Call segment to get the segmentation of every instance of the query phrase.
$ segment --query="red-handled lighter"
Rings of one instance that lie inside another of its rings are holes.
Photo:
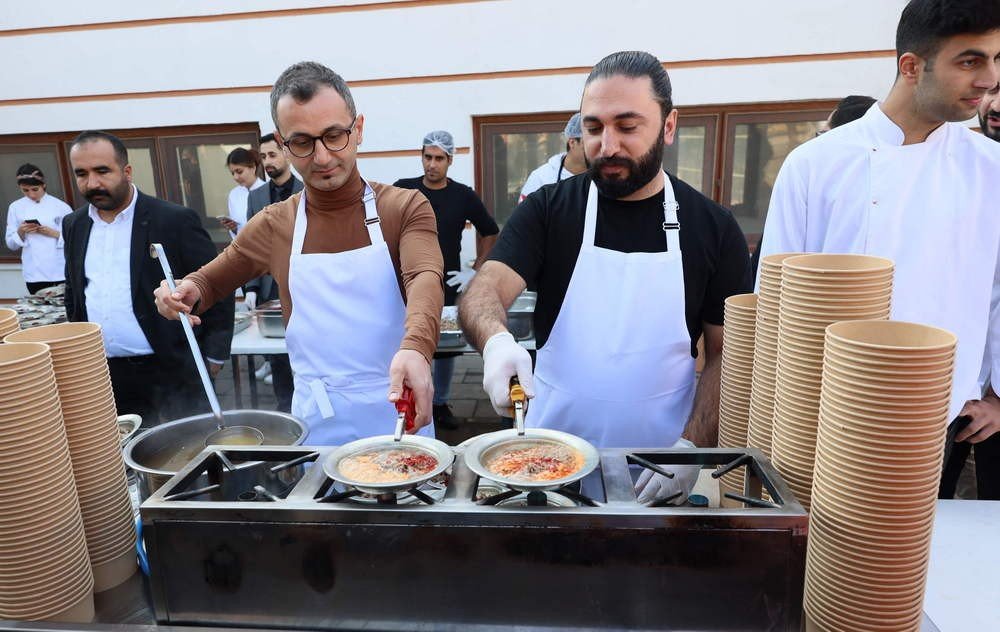
[[[403,386],[401,395],[394,404],[398,413],[397,424],[400,418],[405,420],[405,427],[406,431],[413,431],[415,423],[415,405],[413,399],[413,393],[411,387]]]

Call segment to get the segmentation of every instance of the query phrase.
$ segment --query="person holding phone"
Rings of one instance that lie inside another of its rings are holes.
[[[258,175],[260,164],[259,154],[256,150],[239,147],[230,152],[227,156],[226,165],[237,185],[230,192],[228,196],[228,215],[219,218],[221,224],[228,230],[233,238],[239,230],[247,221],[247,205],[249,193],[265,185],[265,183]]]
[[[21,251],[22,270],[28,292],[32,294],[38,291],[64,282],[64,259],[61,229],[62,218],[73,211],[66,203],[46,192],[45,176],[37,166],[26,162],[17,169],[16,178],[23,197],[11,203],[8,209],[5,238],[7,246],[14,251]]]

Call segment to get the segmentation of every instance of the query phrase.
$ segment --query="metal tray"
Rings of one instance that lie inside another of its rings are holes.
[[[275,300],[264,303],[257,307],[254,311],[258,324],[259,331],[263,337],[274,338],[285,338],[285,329],[280,302]]]
[[[510,307],[507,312],[507,327],[511,334],[518,340],[523,340],[530,339],[533,335],[533,313],[535,308],[537,296],[535,292],[526,291],[517,297]]]

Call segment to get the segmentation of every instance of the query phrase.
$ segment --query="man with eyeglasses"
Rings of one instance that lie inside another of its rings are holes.
[[[286,343],[296,382],[291,413],[308,424],[310,445],[338,445],[363,437],[392,433],[396,416],[393,404],[407,386],[413,390],[417,413],[414,431],[432,436],[430,420],[432,397],[430,362],[436,349],[443,298],[443,264],[437,238],[435,215],[429,203],[421,193],[363,180],[357,165],[358,147],[363,140],[364,117],[357,112],[349,87],[337,73],[316,62],[300,62],[283,71],[271,91],[271,110],[277,138],[306,185],[303,191],[256,214],[220,256],[181,282],[174,293],[164,286],[156,291],[158,309],[166,318],[178,318],[179,312],[199,313],[252,278],[269,271],[278,283],[286,331]]]

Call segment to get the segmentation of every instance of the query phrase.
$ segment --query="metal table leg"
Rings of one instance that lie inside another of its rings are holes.
[[[254,354],[248,354],[247,356],[249,385],[250,397],[250,405],[251,409],[258,409],[258,397],[256,380],[255,375],[255,371]]]
[[[231,355],[231,365],[234,388],[233,394],[234,398],[234,409],[238,409],[242,408],[242,389],[240,377],[240,370],[239,355]]]

